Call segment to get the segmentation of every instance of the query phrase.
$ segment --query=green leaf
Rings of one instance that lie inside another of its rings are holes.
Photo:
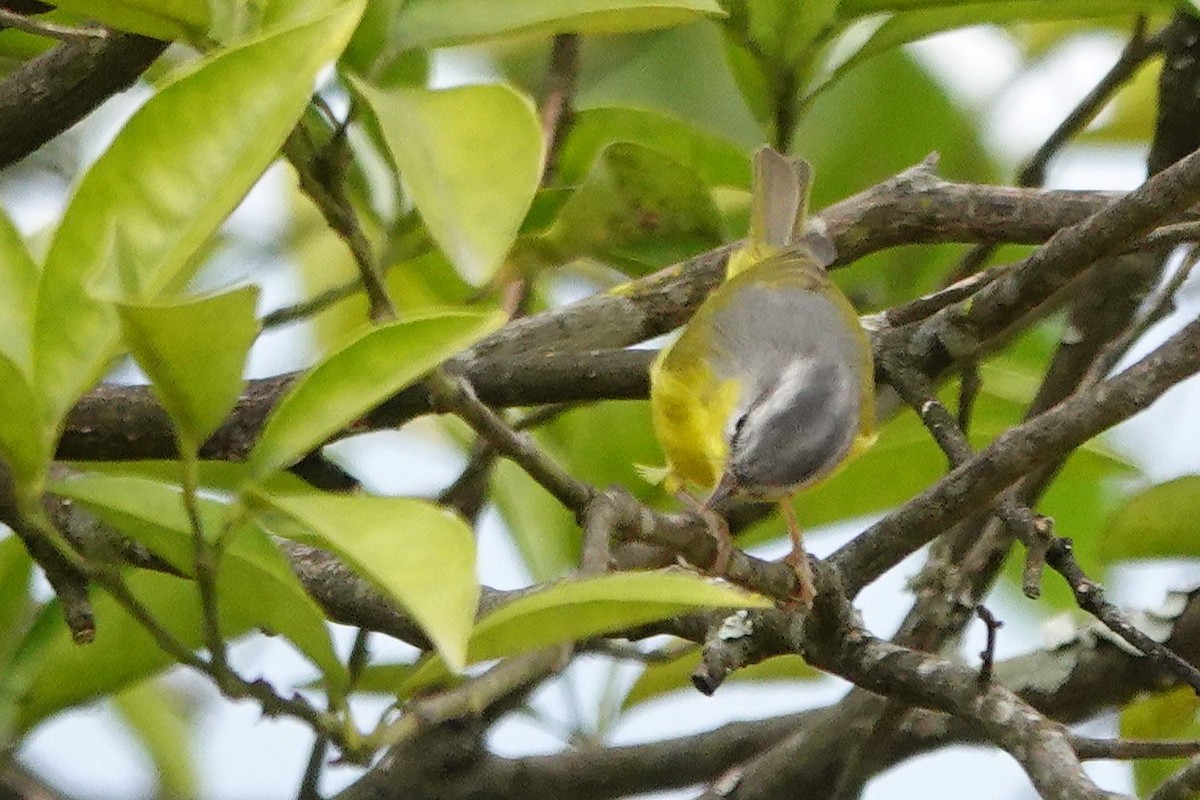
[[[748,152],[766,140],[763,127],[757,121],[736,81],[730,64],[724,56],[725,48],[722,32],[716,24],[705,21],[665,30],[611,37],[588,42],[587,58],[581,63],[576,100],[578,110],[615,107],[638,108],[672,117],[710,135],[735,144]],[[651,76],[669,76],[656,80],[646,80]]]
[[[55,0],[54,5],[61,9],[72,11],[116,29],[168,41],[201,36],[209,27],[210,0],[95,0]]]
[[[241,393],[245,358],[259,331],[255,315],[258,293],[257,287],[248,286],[227,293],[170,305],[118,305],[125,342],[152,381],[155,392],[172,418],[188,451],[193,453],[222,422]]]
[[[1147,13],[1157,8],[1170,11],[1177,3],[1173,0],[1056,0],[1048,3],[1041,0],[999,0],[989,3],[965,3],[961,0],[841,0],[838,12],[841,17],[850,18],[884,12],[910,12],[923,9],[936,10],[944,14],[953,14],[962,5],[985,5],[1001,10],[1008,6],[1024,7],[1029,19],[1040,19],[1044,13],[1050,18],[1090,16]]]
[[[52,240],[42,275],[35,328],[36,388],[46,402],[45,417],[57,423],[80,395],[96,381],[117,350],[117,332],[112,308],[89,293],[95,286],[137,300],[153,299],[186,281],[196,266],[196,253],[271,162],[309,100],[317,72],[335,58],[352,31],[362,9],[362,2],[349,2],[311,22],[220,53],[165,86],[135,114],[81,181]],[[116,254],[115,268],[102,269],[111,252]]]
[[[648,571],[615,573],[592,578],[565,581],[525,595],[507,604],[480,620],[470,637],[467,656],[470,663],[526,652],[558,643],[582,640],[613,631],[653,622],[699,608],[760,608],[774,605],[769,599],[691,573],[679,571]],[[424,665],[405,688],[410,690],[440,679],[444,674],[443,666],[434,659]]]
[[[29,685],[18,706],[18,727],[23,731],[58,711],[107,695],[156,673],[174,663],[172,657],[162,650],[148,631],[122,609],[111,597],[97,590],[92,593],[92,603],[97,623],[96,639],[85,648],[75,644],[63,624],[57,601],[53,602],[39,621],[33,636],[44,641],[29,653],[36,660]],[[195,586],[191,581],[153,572],[133,572],[124,577],[132,592],[148,609],[161,626],[191,650],[202,645],[202,617]],[[252,624],[233,625],[234,621],[223,619],[223,633],[228,639],[244,633]]]
[[[582,255],[640,269],[663,267],[719,245],[723,240],[720,214],[706,185],[694,171],[662,153],[633,143],[616,143],[604,150],[591,170],[585,183],[577,189],[561,210],[558,220],[546,236],[565,262]]]
[[[344,692],[349,676],[333,649],[322,610],[307,593],[281,553],[262,530],[245,524],[231,535],[218,563],[217,592],[223,625],[229,619],[232,632],[253,626],[286,636],[321,669],[332,692]],[[179,486],[144,478],[116,475],[84,474],[56,482],[50,490],[77,503],[126,536],[141,543],[186,575],[193,574],[194,542]],[[227,506],[202,496],[198,498],[202,526],[207,530],[218,530],[228,516]]]
[[[113,707],[136,738],[154,765],[159,783],[158,796],[170,798],[196,797],[198,793],[197,775],[191,756],[192,732],[186,700],[157,680],[147,680],[124,689],[113,696]]]
[[[1121,710],[1119,718],[1119,732],[1122,739],[1138,741],[1179,740],[1193,739],[1200,735],[1200,724],[1197,720],[1197,714],[1200,710],[1200,701],[1192,690],[1184,687],[1136,701]],[[1186,763],[1184,759],[1136,759],[1133,764],[1135,785],[1138,796],[1147,797],[1168,777]]]
[[[0,445],[4,457],[18,482],[31,485],[42,476],[52,457],[52,434],[56,426],[47,424],[39,413],[39,402],[25,374],[6,357],[0,356]]]
[[[370,663],[361,669],[354,682],[353,691],[355,695],[364,694],[394,697],[399,695],[404,684],[415,671],[415,665],[408,663]],[[319,684],[314,683],[305,688],[320,688]]]
[[[12,739],[16,700],[24,690],[26,676],[12,667],[20,645],[23,641],[34,616],[34,603],[30,593],[30,581],[33,573],[31,560],[17,536],[10,534],[0,541],[0,746],[6,746]]]
[[[628,710],[649,701],[681,691],[692,693],[696,691],[690,677],[701,661],[701,650],[696,646],[680,657],[665,663],[648,664],[622,701],[622,710]],[[824,674],[810,666],[799,655],[787,655],[772,658],[737,670],[727,678],[726,684],[776,682],[790,682],[814,679]]]
[[[604,149],[618,142],[632,142],[668,155],[677,162],[695,171],[707,186],[749,186],[751,177],[748,155],[741,147],[671,116],[641,109],[612,107],[585,109],[576,114],[559,154],[557,164],[557,182],[567,186],[582,183]]]
[[[1200,507],[1200,476],[1190,475],[1152,486],[1128,498],[1112,516],[1103,533],[1100,553],[1105,563],[1140,558],[1168,558],[1200,555],[1200,541],[1196,535],[1196,509]]]
[[[579,527],[572,513],[518,466],[507,460],[501,460],[494,467],[491,482],[491,498],[497,507],[528,571],[535,581],[540,582],[559,577],[571,570],[579,563],[580,547]]]
[[[918,8],[897,13],[885,21],[857,51],[838,66],[830,81],[835,80],[867,59],[893,48],[944,31],[976,25],[1000,25],[1020,21],[1070,19],[1110,16],[1115,13],[1145,13],[1149,4],[1132,0],[1128,2],[1102,2],[1091,0],[1045,2],[1041,0],[1008,0],[1008,2],[961,2],[934,8]],[[938,5],[926,2],[926,6]]]
[[[442,361],[504,324],[505,316],[501,313],[448,312],[421,316],[370,329],[305,374],[275,406],[248,460],[256,477],[287,466],[370,409],[437,366]]]
[[[260,514],[264,525],[276,533],[330,550],[410,613],[449,664],[459,670],[465,662],[466,644],[477,609],[480,589],[475,573],[475,545],[471,530],[462,519],[435,504],[415,499],[366,496],[256,494],[256,498],[266,509],[276,511],[305,529],[299,532],[294,525],[278,525],[270,514]]]
[[[459,271],[470,280],[485,281],[500,265],[515,238],[539,185],[544,157],[542,134],[535,108],[528,97],[505,85],[473,85],[438,91],[404,88],[384,90],[352,78],[351,84],[369,104],[400,177],[434,240]]]
[[[27,381],[31,378],[33,369],[32,338],[39,271],[28,251],[21,236],[0,208],[0,299],[0,329],[4,334],[0,339],[0,355],[7,359]]]
[[[519,34],[549,34],[567,32],[602,34],[667,27],[687,21],[699,15],[718,15],[723,12],[715,0],[574,0],[510,0],[500,5],[491,0],[410,0],[400,11],[393,25],[393,46],[398,49],[435,46]]]

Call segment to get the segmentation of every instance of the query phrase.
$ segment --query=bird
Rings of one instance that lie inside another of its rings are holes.
[[[874,374],[870,343],[853,306],[825,272],[836,256],[832,242],[819,232],[805,229],[812,170],[808,162],[786,156],[767,146],[754,154],[750,228],[746,242],[729,256],[724,280],[706,298],[675,340],[658,353],[650,369],[650,406],[653,428],[668,463],[653,476],[708,520],[719,551],[709,571],[724,574],[733,546],[728,526],[716,510],[731,496],[778,503],[786,521],[793,548],[785,560],[798,576],[792,600],[809,608],[815,595],[811,567],[790,499],[800,491],[825,479],[875,441]],[[707,492],[702,501],[693,490]]]

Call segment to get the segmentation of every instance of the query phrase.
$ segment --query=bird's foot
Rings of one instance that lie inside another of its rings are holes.
[[[812,570],[808,555],[804,548],[800,547],[791,551],[783,560],[795,573],[797,580],[797,584],[785,604],[786,608],[806,611],[811,609],[816,593]]]
[[[732,537],[725,519],[710,509],[703,509],[702,514],[708,524],[710,532],[716,542],[717,552],[715,557],[708,569],[709,574],[719,577],[725,576],[734,548]]]

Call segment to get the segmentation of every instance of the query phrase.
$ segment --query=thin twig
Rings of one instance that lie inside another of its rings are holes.
[[[86,26],[78,27],[61,25],[46,21],[38,20],[4,9],[0,9],[0,29],[7,27],[36,35],[40,35],[64,41],[85,40],[101,40],[109,38],[111,33],[107,28],[96,26]]]
[[[986,642],[984,650],[980,654],[981,662],[978,680],[981,691],[986,689],[991,682],[994,670],[997,635],[998,629],[1004,625],[982,603],[976,606],[976,614],[986,627]]]
[[[1200,693],[1200,671],[1163,644],[1152,639],[1134,626],[1119,609],[1105,598],[1102,588],[1088,577],[1074,560],[1069,540],[1052,538],[1046,521],[1035,516],[1010,493],[1004,493],[995,501],[993,512],[1035,555],[1030,564],[1040,565],[1042,559],[1066,579],[1076,597],[1078,605],[1131,645]],[[954,467],[960,467],[977,457],[945,407],[934,397],[916,373],[898,365],[892,354],[884,353],[878,358],[889,382],[911,406],[917,409],[923,421]],[[1034,584],[1028,573],[1037,571],[1027,567],[1027,584]],[[1026,588],[1030,595],[1035,584]]]
[[[1085,97],[1078,103],[1019,170],[1015,184],[1024,187],[1034,187],[1044,185],[1046,167],[1052,158],[1099,114],[1119,89],[1128,81],[1147,59],[1161,51],[1163,45],[1162,32],[1151,38],[1146,37],[1146,19],[1140,15],[1135,22],[1133,32],[1115,63]],[[974,273],[983,265],[996,249],[994,243],[974,246],[962,259],[951,274],[953,282]]]
[[[574,119],[574,98],[579,62],[580,38],[577,33],[561,33],[554,36],[548,70],[544,82],[540,112],[545,150],[545,158],[542,183],[549,181],[555,172],[559,153],[564,139]]]
[[[1193,800],[1200,791],[1200,756],[1189,761],[1186,765],[1166,779],[1154,792],[1150,794],[1148,800]]]
[[[315,143],[313,134],[302,119],[283,144],[283,152],[297,173],[301,190],[313,201],[332,230],[340,236],[349,249],[359,272],[360,281],[367,294],[371,319],[377,322],[396,318],[396,314],[386,291],[371,245],[359,224],[356,213],[344,193],[344,168],[337,165],[348,151],[349,145],[346,135],[346,122],[337,125],[329,141],[320,147]]]
[[[1079,390],[1091,387],[1108,375],[1126,353],[1151,327],[1174,311],[1176,295],[1191,273],[1200,257],[1200,251],[1194,251],[1187,254],[1172,276],[1145,303],[1142,311],[1121,334],[1109,342],[1096,357],[1088,371],[1080,381]]]
[[[452,376],[439,369],[428,378],[436,409],[442,413],[454,413],[494,447],[499,454],[512,460],[577,516],[582,516],[596,490],[576,479],[539,450],[527,434],[518,433],[493,410],[478,399],[469,383],[461,376]]]

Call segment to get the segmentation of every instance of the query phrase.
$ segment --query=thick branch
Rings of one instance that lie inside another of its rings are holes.
[[[114,33],[105,38],[75,39],[29,61],[0,81],[0,169],[21,159],[76,123],[111,96],[132,84],[166,48],[169,43],[132,34]]]

